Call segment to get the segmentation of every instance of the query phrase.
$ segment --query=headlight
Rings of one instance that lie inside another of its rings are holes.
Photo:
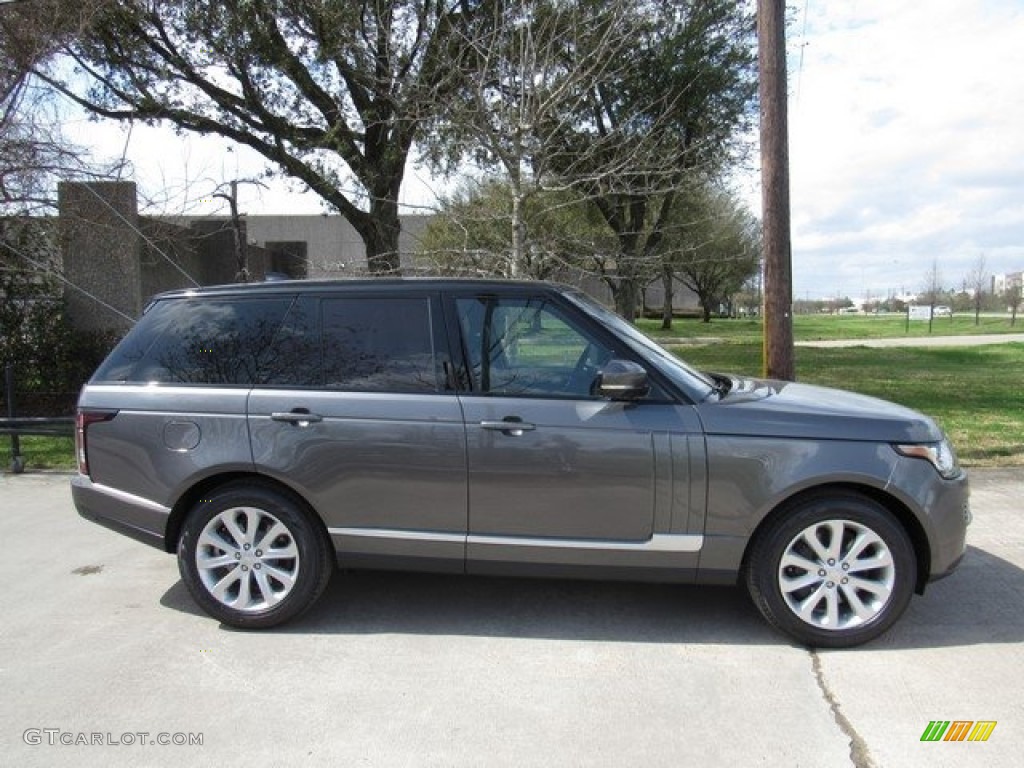
[[[945,439],[940,442],[919,444],[902,444],[893,446],[897,452],[904,456],[924,459],[930,462],[943,478],[950,479],[956,477],[960,471],[955,453],[949,441]]]

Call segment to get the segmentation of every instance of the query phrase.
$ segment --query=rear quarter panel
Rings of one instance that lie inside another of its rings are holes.
[[[248,388],[229,388],[116,385],[87,385],[79,401],[80,409],[116,409],[117,415],[112,420],[91,425],[88,432],[88,454],[92,482],[171,508],[185,490],[212,472],[251,471],[253,466],[245,412]]]

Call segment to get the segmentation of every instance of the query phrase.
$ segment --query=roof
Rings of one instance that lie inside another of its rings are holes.
[[[504,292],[517,289],[567,291],[577,289],[549,282],[525,280],[510,280],[487,278],[441,277],[382,277],[378,278],[349,278],[310,280],[306,279],[240,283],[174,290],[158,294],[154,299],[176,298],[212,295],[272,294],[283,293],[329,291],[345,289],[355,292],[378,290],[382,288],[415,291],[424,290],[440,290],[456,288],[471,288]]]

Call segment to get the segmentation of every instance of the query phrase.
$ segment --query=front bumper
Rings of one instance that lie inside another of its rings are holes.
[[[966,551],[966,534],[973,517],[970,506],[968,477],[965,471],[959,477],[937,484],[926,507],[927,512],[925,520],[931,553],[931,560],[928,581],[934,581],[949,575],[961,562]]]

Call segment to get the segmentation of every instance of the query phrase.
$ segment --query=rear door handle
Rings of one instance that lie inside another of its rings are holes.
[[[305,427],[312,423],[322,422],[322,418],[319,414],[311,413],[306,409],[297,408],[289,412],[272,412],[271,419],[275,421],[291,423],[301,427]]]
[[[505,419],[498,421],[490,421],[486,420],[480,422],[480,427],[485,430],[498,431],[510,436],[520,436],[527,431],[531,431],[536,429],[535,425],[530,423],[524,422],[518,417],[505,417]]]

